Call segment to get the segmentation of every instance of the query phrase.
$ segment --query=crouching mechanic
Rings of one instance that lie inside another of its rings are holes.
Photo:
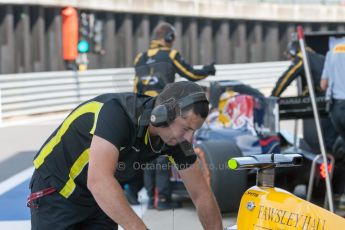
[[[199,218],[204,229],[222,229],[222,221],[219,209],[212,193],[204,178],[190,143],[194,132],[201,127],[208,113],[208,102],[201,87],[194,82],[179,82],[170,84],[156,97],[152,97],[131,93],[107,94],[101,95],[78,106],[52,134],[40,149],[34,160],[35,170],[30,183],[31,194],[28,199],[28,205],[31,209],[31,219],[32,229],[66,229],[117,229],[118,225],[126,229],[149,229],[133,211],[125,197],[120,183],[124,183],[134,177],[140,167],[146,162],[165,154],[174,162],[196,208]]]

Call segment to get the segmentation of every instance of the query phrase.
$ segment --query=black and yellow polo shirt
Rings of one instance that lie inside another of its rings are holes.
[[[185,156],[179,146],[168,147],[158,154],[153,152],[148,142],[147,121],[142,122],[141,115],[146,111],[151,111],[153,107],[153,98],[132,93],[125,93],[121,94],[104,94],[85,102],[72,111],[62,123],[51,135],[38,152],[33,162],[37,171],[44,180],[51,186],[55,187],[62,196],[80,204],[91,205],[95,202],[91,194],[87,188],[87,174],[89,158],[89,150],[93,134],[106,139],[120,150],[119,160],[119,164],[126,167],[118,168],[115,175],[119,182],[125,182],[131,180],[140,170],[139,164],[152,160],[163,154],[170,153],[170,159],[174,161],[177,165],[189,165],[195,162],[197,156]]]
[[[299,51],[292,61],[291,65],[288,68],[279,78],[275,86],[272,91],[271,95],[274,96],[279,97],[286,89],[296,78],[301,77],[303,93],[303,95],[308,95],[308,90],[307,83],[303,60],[302,53],[303,52]],[[324,64],[324,56],[315,52],[308,48],[307,52],[312,78],[313,78],[314,88],[319,95],[322,91],[320,88],[320,84],[321,76]]]
[[[166,84],[175,82],[175,75],[177,72],[180,76],[192,81],[196,81],[204,79],[208,76],[208,72],[203,69],[195,69],[184,60],[178,51],[161,45],[157,40],[153,40],[148,51],[141,53],[137,55],[134,61],[135,71],[136,72],[134,88],[134,92],[144,93],[148,95],[154,96],[161,92],[166,85]]]

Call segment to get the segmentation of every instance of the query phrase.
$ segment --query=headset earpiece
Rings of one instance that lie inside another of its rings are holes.
[[[287,52],[293,57],[295,57],[297,54],[299,50],[299,45],[298,41],[291,41],[290,43],[289,41],[287,48]]]
[[[169,31],[166,33],[164,38],[165,42],[170,43],[174,41],[175,37],[175,28],[171,26]]]
[[[174,120],[175,120],[177,114],[176,111],[177,110],[176,108],[177,104],[175,100],[170,100],[158,106],[157,106],[153,109],[151,113],[150,120],[151,124],[156,127],[161,127],[165,126],[166,127]]]

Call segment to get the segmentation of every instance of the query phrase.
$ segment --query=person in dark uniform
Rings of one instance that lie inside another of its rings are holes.
[[[194,132],[201,127],[208,113],[208,101],[201,87],[193,82],[177,82],[169,85],[156,98],[133,93],[104,94],[83,103],[73,110],[62,123],[45,142],[35,157],[33,162],[35,169],[30,184],[31,194],[28,198],[28,205],[31,209],[31,219],[32,229],[117,229],[118,224],[125,229],[149,229],[132,209],[126,199],[120,184],[132,179],[144,163],[163,155],[167,154],[177,169],[196,207],[200,221],[204,229],[223,229],[221,215],[213,194],[204,178],[196,156],[190,143]]]
[[[135,72],[134,89],[135,92],[143,93],[147,95],[154,96],[158,94],[167,84],[175,81],[175,75],[176,73],[190,81],[196,81],[201,80],[210,75],[215,75],[216,71],[214,64],[205,65],[200,69],[196,69],[186,62],[179,52],[172,48],[175,40],[175,29],[170,23],[163,22],[158,24],[153,33],[153,39],[151,42],[149,50],[138,54],[134,61]]]
[[[162,22],[154,29],[153,36],[149,50],[138,54],[135,59],[134,63],[135,69],[134,92],[141,93],[147,95],[154,96],[161,92],[168,83],[174,82],[176,73],[190,81],[196,81],[204,79],[209,75],[215,75],[216,70],[213,63],[209,65],[205,65],[200,69],[194,69],[191,65],[186,62],[178,51],[172,48],[176,36],[174,27],[170,23]],[[181,206],[171,199],[171,191],[169,161],[164,155],[154,160],[150,169],[144,170],[144,182],[149,198],[148,208],[150,209],[155,207],[160,210],[176,208]],[[138,192],[141,188],[140,177],[125,186],[125,193],[127,197],[132,204],[139,204],[138,199]],[[156,200],[154,198],[156,194]]]
[[[341,38],[333,47],[331,47],[326,56],[326,59],[322,75],[320,86],[322,90],[327,90],[326,99],[331,102],[330,115],[331,120],[335,128],[338,132],[343,140],[345,140],[345,90],[344,92],[345,86],[345,38]],[[339,208],[345,210],[345,190],[340,199]]]
[[[304,69],[302,53],[299,46],[299,42],[294,40],[294,41],[289,42],[286,53],[287,59],[291,60],[292,62],[286,71],[280,76],[273,89],[270,96],[280,97],[281,95],[292,82],[300,76],[302,83],[302,95],[308,95],[308,89],[307,82]],[[314,85],[314,89],[317,94],[323,93],[320,88],[320,83],[321,75],[324,64],[324,56],[315,52],[309,48],[307,48],[307,53],[310,66],[311,74],[313,78]]]
[[[309,95],[309,92],[307,83],[306,74],[304,68],[303,58],[299,43],[296,39],[288,43],[286,54],[287,58],[292,61],[292,62],[286,71],[279,78],[274,87],[272,91],[271,96],[280,97],[285,90],[295,79],[300,78],[302,87],[302,95],[304,96]],[[320,87],[320,82],[325,60],[324,56],[315,52],[307,46],[307,53],[310,66],[311,75],[313,79],[313,84],[316,95],[324,95],[324,93]],[[324,137],[327,152],[331,152],[336,139],[338,136],[338,134],[334,128],[329,118],[321,118],[321,125],[324,133],[328,133]]]

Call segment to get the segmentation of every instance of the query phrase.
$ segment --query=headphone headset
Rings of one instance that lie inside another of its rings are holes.
[[[292,41],[288,43],[287,50],[289,54],[293,57],[296,56],[299,51],[299,45],[298,41]]]
[[[150,121],[152,125],[156,127],[160,127],[164,126],[166,127],[173,122],[178,115],[181,115],[182,110],[191,105],[197,102],[206,101],[208,101],[204,93],[202,92],[197,92],[195,93],[187,96],[180,99],[176,101],[176,100],[172,98],[155,107],[151,112]]]
[[[175,37],[175,28],[171,26],[170,25],[170,30],[165,34],[164,38],[165,42],[170,43],[174,41]]]

